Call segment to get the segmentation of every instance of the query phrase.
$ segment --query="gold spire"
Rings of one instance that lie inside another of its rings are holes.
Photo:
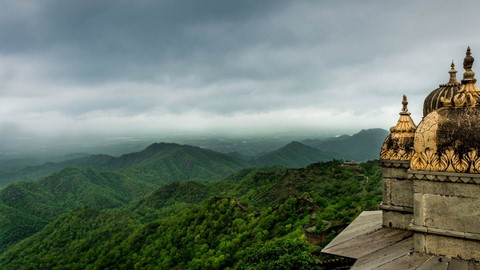
[[[457,83],[456,76],[457,71],[455,70],[455,66],[453,60],[452,61],[451,66],[451,70],[449,71],[450,77],[450,79],[448,83],[451,84],[455,84]]]
[[[403,95],[402,104],[402,110],[399,112],[400,116],[395,126],[390,128],[390,135],[386,139],[381,149],[380,156],[382,160],[410,160],[413,153],[413,146],[416,126],[411,117],[407,107],[408,103],[406,95]]]
[[[466,55],[464,59],[463,66],[465,70],[463,77],[462,83],[465,84],[471,82],[475,83],[476,81],[475,77],[474,79],[475,74],[472,70],[474,59],[471,55],[471,50],[469,46],[468,47],[466,53]]]
[[[470,47],[468,47],[466,52],[466,56],[464,59],[463,66],[465,70],[463,77],[462,84],[461,88],[455,96],[454,94],[452,101],[454,107],[461,107],[466,106],[475,107],[480,99],[480,89],[477,88],[476,84],[476,79],[474,78],[475,74],[472,70],[474,59],[471,55]]]
[[[410,115],[409,111],[408,113],[408,109],[407,107],[408,103],[406,95],[403,95],[402,106],[403,104],[402,112],[401,110],[400,115]]]

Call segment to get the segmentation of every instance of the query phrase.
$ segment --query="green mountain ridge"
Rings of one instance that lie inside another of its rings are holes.
[[[50,162],[37,166],[29,166],[22,169],[4,174],[0,173],[0,183],[6,183],[17,180],[34,180],[48,175],[56,171],[69,167],[81,168],[86,167],[101,171],[114,171],[127,174],[133,177],[142,177],[143,181],[161,184],[173,181],[194,178],[206,180],[221,178],[246,166],[246,162],[242,160],[220,153],[209,150],[191,146],[168,143],[156,143],[149,146],[142,151],[123,155],[119,157],[115,157],[107,155],[92,155],[56,163]]]
[[[281,148],[270,152],[255,159],[254,158],[254,163],[264,166],[268,166],[279,165],[284,166],[290,168],[301,168],[306,166],[310,164],[322,161],[328,161],[340,157],[341,155],[334,152],[325,152],[318,149],[301,143],[296,141],[293,141]]]
[[[145,177],[144,181],[158,181],[164,183],[182,179],[186,180],[194,177],[198,177],[203,180],[223,177],[228,174],[245,167],[280,165],[292,168],[299,168],[315,162],[336,159],[364,161],[378,158],[378,154],[384,139],[388,135],[388,131],[381,129],[369,129],[350,136],[346,135],[322,140],[305,140],[301,142],[292,142],[280,148],[253,158],[237,153],[221,153],[197,147],[172,143],[156,143],[151,145],[139,152],[125,154],[119,157],[99,154],[95,155],[76,154],[71,156],[75,158],[59,162],[50,162],[39,165],[37,161],[29,159],[17,160],[6,160],[0,161],[0,187],[14,181],[30,181],[35,180],[67,167],[74,167],[78,168],[87,167],[101,171],[115,171],[120,172],[127,171],[133,177]],[[225,169],[219,173],[213,173],[209,170],[202,170],[201,159],[206,160],[223,160],[214,164],[207,165]]]
[[[348,135],[344,135],[337,137],[330,138],[322,140],[321,139],[305,140],[302,143],[326,152],[334,152],[340,154],[339,159],[348,160],[364,161],[378,159],[381,146],[388,135],[390,131],[378,128],[364,130],[350,136]]]

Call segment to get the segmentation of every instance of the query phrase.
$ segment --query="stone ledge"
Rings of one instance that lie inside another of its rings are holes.
[[[406,169],[410,168],[410,160],[382,160],[384,159],[380,160],[380,165],[381,167],[396,168],[406,168]]]
[[[413,213],[413,207],[401,206],[391,205],[387,205],[382,203],[382,204],[379,205],[379,207],[381,210],[392,211],[398,212]]]
[[[450,237],[464,239],[472,240],[476,241],[480,241],[480,234],[474,233],[469,233],[456,231],[441,229],[428,227],[419,225],[411,224],[409,226],[409,230],[416,232],[431,234],[433,234]]]
[[[475,184],[480,184],[480,174],[457,173],[443,172],[419,171],[412,170],[408,170],[408,179],[415,180],[425,180],[430,181],[449,182],[456,183]]]

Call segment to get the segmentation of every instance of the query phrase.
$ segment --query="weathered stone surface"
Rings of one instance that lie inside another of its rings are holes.
[[[403,230],[407,230],[411,221],[413,217],[413,213],[408,213],[392,211],[383,211],[383,226],[385,227],[403,229]]]
[[[414,196],[414,224],[424,226],[425,224],[424,211],[425,213],[424,204],[425,206],[424,199],[424,194],[419,193],[415,193]]]
[[[422,208],[424,212],[423,219],[424,226],[442,229],[463,232],[480,233],[480,202],[477,198],[459,197],[452,197],[440,195],[425,194],[424,197],[423,203],[415,207],[418,208]],[[420,225],[416,219],[415,224]]]
[[[419,270],[447,270],[448,268],[449,262],[448,258],[441,256],[431,256],[427,261],[418,268],[416,269]]]
[[[394,269],[411,270],[417,269],[429,259],[431,258],[431,256],[427,254],[415,253],[409,253],[391,262],[376,268],[374,269],[377,270],[390,270]]]
[[[413,207],[413,180],[401,180],[389,178],[384,178],[382,182],[383,194],[383,204],[388,205],[405,206],[409,207]]]
[[[416,180],[414,183],[413,189],[415,193],[419,193],[441,195],[456,196],[461,197],[465,197],[480,198],[480,185],[475,184],[455,183],[448,182],[428,181]]]
[[[391,189],[391,204],[393,205],[413,207],[413,181],[409,180],[401,180],[403,181],[396,180],[392,180],[390,181]]]
[[[448,269],[449,270],[455,270],[464,269],[468,269],[468,262],[463,260],[453,259],[449,262]]]
[[[333,240],[321,251],[328,253],[329,249],[342,243],[350,240],[359,236],[370,233],[382,229],[382,219],[381,221],[382,211],[364,211],[346,228]],[[341,253],[337,255],[342,255]]]
[[[382,179],[382,192],[383,194],[382,199],[382,203],[386,205],[390,205],[391,203],[391,180],[389,179],[384,179],[386,178]]]
[[[425,251],[428,253],[443,255],[449,257],[456,257],[460,258],[464,260],[476,259],[480,258],[480,242],[463,239],[449,237],[437,235],[429,234],[425,238]]]
[[[380,267],[405,255],[410,253],[413,248],[412,238],[409,238],[402,241],[362,257],[358,259],[351,269],[354,270],[361,270],[374,269]]]
[[[414,250],[417,252],[425,252],[425,234],[421,233],[414,233],[413,237],[414,239]]]
[[[407,169],[403,168],[383,168],[382,171],[382,177],[386,178],[399,179],[407,179],[408,175],[407,173]]]

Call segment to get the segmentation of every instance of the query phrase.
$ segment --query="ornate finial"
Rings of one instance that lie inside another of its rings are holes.
[[[456,76],[457,71],[455,70],[455,66],[453,60],[452,61],[451,66],[451,70],[449,71],[450,77],[449,82],[447,83],[451,84],[455,84],[457,83]]]
[[[471,55],[471,51],[469,45],[466,52],[466,56],[464,59],[463,66],[465,70],[464,75],[463,73],[464,77],[461,83],[466,83],[471,82],[475,83],[476,81],[475,77],[474,79],[475,74],[472,70],[474,59]]]
[[[408,111],[407,104],[408,106],[407,96],[405,95],[403,95],[402,105],[403,105],[402,111],[399,113],[402,115],[406,115],[404,114],[410,115],[410,113]]]

